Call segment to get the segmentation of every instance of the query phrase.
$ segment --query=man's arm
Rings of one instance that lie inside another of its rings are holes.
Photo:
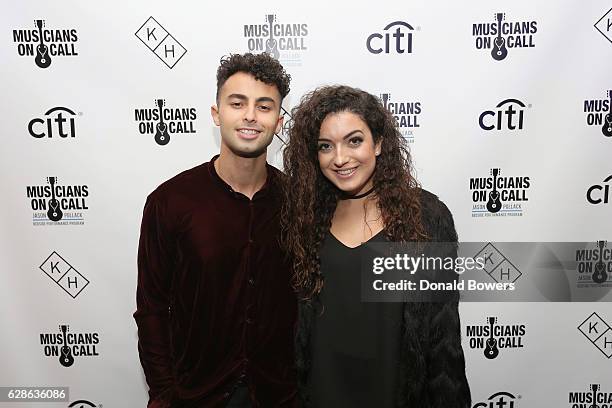
[[[163,408],[170,407],[174,397],[175,387],[170,345],[170,290],[172,279],[173,261],[173,242],[164,223],[168,216],[163,205],[153,192],[148,198],[145,205],[141,227],[138,254],[137,310],[134,315],[138,328],[138,347],[140,359],[149,389],[149,408]]]

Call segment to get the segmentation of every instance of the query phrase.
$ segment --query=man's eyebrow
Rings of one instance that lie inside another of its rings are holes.
[[[238,99],[244,101],[248,100],[248,96],[241,94],[235,93],[227,96],[227,99]],[[273,98],[269,97],[261,97],[256,99],[257,104],[258,103],[265,102],[269,102],[275,105],[277,103],[276,102]]]
[[[261,97],[257,99],[256,102],[271,102],[272,104],[276,104],[276,102],[273,98],[269,97]]]
[[[363,133],[361,130],[357,129],[350,132],[343,137],[343,140],[345,140],[350,137],[357,133]],[[317,142],[318,141],[331,141],[330,139],[324,138],[318,138]]]
[[[227,96],[227,99],[236,98],[234,99],[246,100],[248,99],[246,95],[240,94],[238,94],[234,93],[236,94],[231,94]]]

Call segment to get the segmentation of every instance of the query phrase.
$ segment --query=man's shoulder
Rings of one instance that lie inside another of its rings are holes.
[[[266,165],[267,169],[270,174],[270,179],[272,182],[275,188],[280,190],[287,181],[287,176],[280,170],[272,165],[268,163],[266,163]]]
[[[270,163],[266,163],[266,166],[267,168],[271,173],[274,177],[280,178],[282,179],[286,177],[284,173],[280,170],[271,164]]]
[[[165,198],[177,194],[185,194],[186,192],[193,191],[194,187],[201,186],[206,182],[208,173],[207,168],[208,162],[206,162],[189,169],[185,170],[163,182],[148,195],[157,199]]]

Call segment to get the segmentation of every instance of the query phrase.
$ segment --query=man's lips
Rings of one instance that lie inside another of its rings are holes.
[[[248,140],[257,138],[262,131],[257,129],[249,128],[241,128],[237,129],[238,136],[244,139],[248,139]]]

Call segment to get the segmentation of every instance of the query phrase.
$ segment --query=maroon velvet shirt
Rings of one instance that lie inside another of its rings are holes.
[[[290,264],[279,247],[279,216],[281,200],[280,185],[282,174],[267,164],[267,181],[251,200],[243,194],[235,192],[217,175],[213,163],[215,159],[184,172],[159,186],[148,198],[144,209],[138,255],[137,310],[134,315],[138,328],[140,358],[150,391],[149,407],[224,407],[234,387],[241,381],[248,385],[252,397],[260,407],[296,406],[296,393],[293,340],[296,316],[296,297],[290,286]]]

